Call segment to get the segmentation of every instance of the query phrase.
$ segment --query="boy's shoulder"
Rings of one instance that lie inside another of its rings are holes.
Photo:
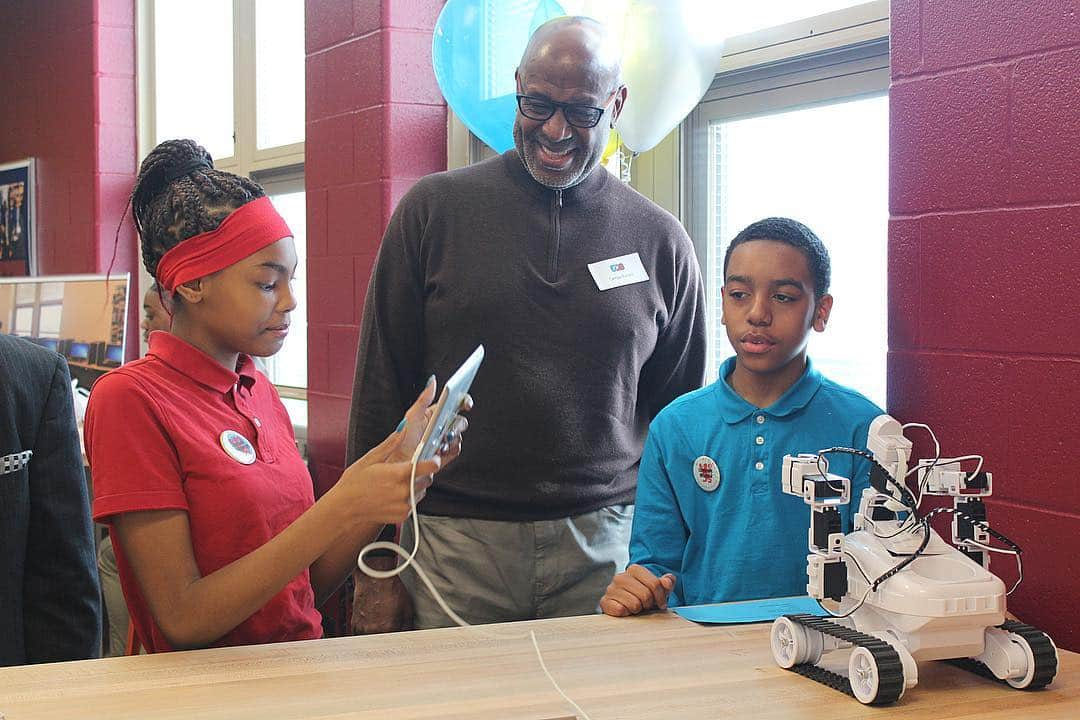
[[[663,444],[677,439],[688,440],[720,420],[718,392],[720,392],[715,382],[686,393],[673,400],[657,414],[650,425],[649,434],[654,440]]]
[[[714,404],[716,400],[715,396],[717,392],[716,381],[698,389],[687,392],[673,400],[659,412],[653,422],[669,423],[678,422],[684,417],[700,413],[703,406]]]
[[[885,412],[882,408],[857,390],[841,384],[821,374],[821,385],[815,400],[826,403],[830,406],[842,411],[856,422],[869,421]]]

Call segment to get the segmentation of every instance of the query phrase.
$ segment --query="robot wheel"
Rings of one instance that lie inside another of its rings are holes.
[[[784,615],[774,621],[770,635],[773,657],[777,664],[784,669],[790,669],[796,665],[806,663],[815,664],[820,660],[823,649],[823,638],[822,633],[799,624]]]
[[[1058,664],[1057,650],[1051,639],[1043,632],[1029,625],[1015,621],[1007,621],[998,627],[1006,631],[1023,650],[1027,660],[1027,671],[1023,676],[1016,678],[1000,678],[984,663],[974,658],[960,658],[944,661],[970,672],[1001,683],[1006,683],[1014,688],[1024,690],[1038,690],[1050,684],[1056,675]]]
[[[864,704],[883,705],[897,701],[905,690],[905,681],[902,661],[895,649],[879,638],[852,629],[827,619],[805,614],[793,614],[779,617],[773,623],[771,638],[774,658],[778,665],[825,685],[851,695]],[[849,661],[849,675],[846,677],[815,665],[820,660],[825,634],[854,646]]]
[[[1058,663],[1057,650],[1049,636],[1034,627],[1015,621],[1007,621],[1001,627],[1017,640],[1024,650],[1028,660],[1028,671],[1023,677],[1005,680],[1011,687],[1024,690],[1034,690],[1043,688],[1051,682],[1056,675]]]

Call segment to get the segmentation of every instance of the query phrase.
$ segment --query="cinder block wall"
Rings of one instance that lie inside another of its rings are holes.
[[[308,339],[309,455],[317,490],[320,494],[337,482],[342,470],[360,320],[368,281],[383,232],[398,201],[419,177],[446,169],[446,106],[434,77],[431,62],[432,34],[442,0],[308,0],[306,7],[306,187],[308,226]]]
[[[32,156],[36,162],[36,251],[39,275],[105,273],[112,261],[117,228],[134,181],[136,164],[134,3],[130,0],[40,0],[4,3],[0,12],[0,55],[4,60],[3,98],[0,102],[0,164]],[[113,271],[137,273],[137,246],[132,226],[128,222],[120,233]],[[141,300],[134,292],[127,324],[129,360],[138,354],[138,322]]]
[[[888,407],[901,420],[926,422],[937,430],[945,453],[983,452],[996,485],[989,511],[992,523],[1024,547],[1024,582],[1009,600],[1010,611],[1050,632],[1059,646],[1080,651],[1080,621],[1074,607],[1080,584],[1080,296],[1080,4],[1075,0],[892,0],[891,172],[890,177]],[[1015,576],[1010,556],[994,555],[993,568],[1010,580]]]

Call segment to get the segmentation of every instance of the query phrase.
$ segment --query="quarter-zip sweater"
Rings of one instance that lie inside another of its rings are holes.
[[[386,230],[367,291],[360,338],[348,443],[349,460],[360,456],[391,432],[432,373],[443,383],[480,342],[487,352],[471,391],[475,403],[461,456],[439,474],[420,507],[427,514],[500,520],[539,520],[573,516],[610,505],[633,502],[638,464],[649,422],[669,401],[702,384],[705,360],[705,309],[702,283],[691,241],[674,217],[599,167],[574,187],[554,191],[534,181],[514,150],[473,166],[424,177],[403,197]],[[638,253],[648,280],[600,291],[588,264]]]

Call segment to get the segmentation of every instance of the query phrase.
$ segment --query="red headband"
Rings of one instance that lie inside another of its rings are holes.
[[[166,291],[171,292],[179,285],[217,272],[286,237],[292,236],[292,232],[273,206],[269,198],[265,196],[243,205],[228,215],[215,230],[190,237],[172,248],[159,261],[156,272],[157,283]]]

